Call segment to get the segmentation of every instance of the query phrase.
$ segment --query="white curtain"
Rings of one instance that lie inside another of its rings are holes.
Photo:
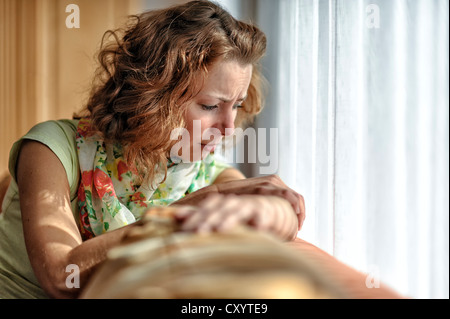
[[[315,244],[355,268],[375,277],[399,292],[414,298],[449,298],[449,49],[448,0],[252,0],[254,19],[268,35],[269,50],[264,63],[265,73],[271,85],[267,106],[256,125],[265,128],[277,127],[279,131],[279,175],[288,185],[305,196],[308,217],[299,236]],[[249,1],[219,1],[238,16],[242,16],[242,7],[249,8]],[[258,175],[259,171],[256,165],[251,175]]]

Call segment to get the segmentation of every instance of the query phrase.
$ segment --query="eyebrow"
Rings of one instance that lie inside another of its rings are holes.
[[[206,95],[209,97],[218,99],[223,102],[226,103],[228,103],[232,101],[222,97],[217,97],[210,95]],[[247,99],[248,95],[244,96],[244,97],[237,100],[235,101],[238,102],[242,102]]]

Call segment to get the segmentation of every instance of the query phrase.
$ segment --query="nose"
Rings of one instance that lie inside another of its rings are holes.
[[[231,111],[227,110],[222,113],[219,122],[218,128],[223,136],[229,136],[234,134],[235,126],[234,121],[235,123],[235,118],[236,116],[233,111]]]

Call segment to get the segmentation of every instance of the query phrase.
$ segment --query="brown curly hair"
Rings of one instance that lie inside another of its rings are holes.
[[[209,67],[218,60],[232,60],[240,63],[253,65],[253,73],[246,100],[236,119],[236,127],[243,126],[251,122],[256,114],[261,111],[263,103],[262,85],[264,80],[258,68],[258,61],[265,55],[266,45],[266,36],[255,26],[235,19],[221,7],[212,1],[194,1],[160,10],[147,11],[138,15],[130,16],[129,23],[124,29],[110,30],[104,34],[100,51],[98,57],[100,64],[96,74],[92,91],[86,107],[73,118],[90,117],[94,133],[99,133],[106,142],[119,143],[124,148],[124,157],[129,164],[135,164],[137,168],[146,168],[143,173],[152,181],[157,165],[166,168],[169,149],[177,142],[170,140],[170,134],[174,128],[185,127],[184,118],[187,103],[200,92]]]

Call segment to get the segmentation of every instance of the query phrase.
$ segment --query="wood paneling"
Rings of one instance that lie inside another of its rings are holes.
[[[143,8],[143,1],[137,0],[0,0],[0,173],[7,169],[9,151],[13,142],[28,131],[35,123],[51,119],[71,118],[73,112],[79,110],[85,102],[96,65],[95,54],[98,49],[103,34],[107,29],[120,27],[126,20],[127,15],[137,13]],[[66,17],[71,14],[66,12],[66,6],[71,3],[78,5],[80,12],[80,28],[66,28]]]

